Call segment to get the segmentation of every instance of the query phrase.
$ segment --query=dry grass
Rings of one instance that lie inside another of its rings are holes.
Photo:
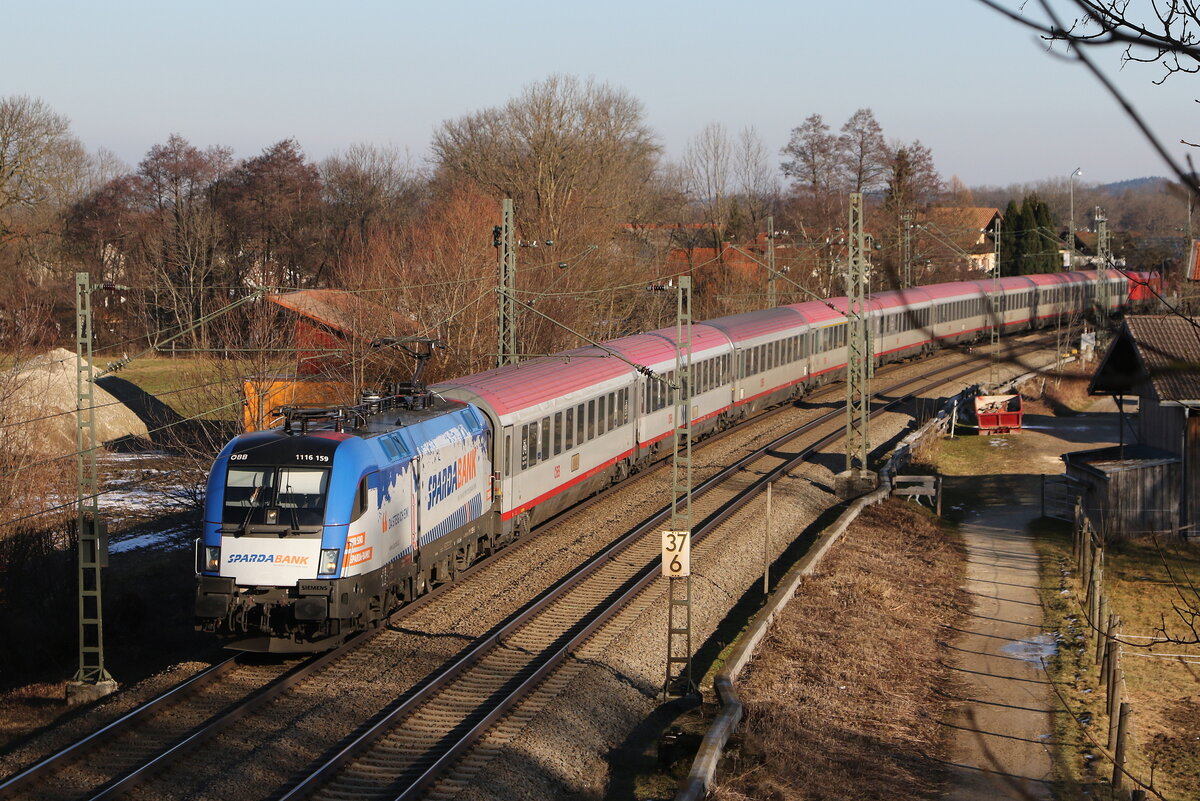
[[[1099,687],[1094,640],[1083,637],[1087,626],[1079,605],[1080,588],[1070,564],[1070,535],[1065,525],[1041,523],[1036,530],[1043,561],[1047,625],[1061,634],[1065,645],[1048,668],[1072,714],[1058,714],[1059,778],[1066,794],[1073,795],[1085,787],[1104,794],[1112,767],[1094,741],[1106,746],[1109,720],[1103,709],[1104,692]],[[1192,659],[1200,659],[1200,645],[1161,644],[1148,649],[1126,646],[1123,662],[1127,691],[1123,700],[1133,703],[1133,722],[1129,770],[1169,799],[1196,798],[1200,787],[1200,672],[1197,665],[1133,654],[1192,654]],[[1124,621],[1123,634],[1150,636],[1165,623],[1168,633],[1193,637],[1172,614],[1173,607],[1188,597],[1187,580],[1182,580],[1184,597],[1168,574],[1167,565],[1176,577],[1200,578],[1200,546],[1194,543],[1161,549],[1152,541],[1134,541],[1111,547],[1106,558],[1105,590],[1114,610]],[[1131,644],[1146,642],[1129,637]],[[1194,590],[1189,603],[1197,601]]]
[[[1026,382],[1021,388],[1025,413],[1065,416],[1077,414],[1086,410],[1096,401],[1096,397],[1087,395],[1087,387],[1098,364],[1095,360],[1066,363],[1058,374]]]
[[[947,702],[941,692],[950,678],[944,660],[943,629],[971,606],[961,587],[965,568],[962,548],[923,511],[897,500],[868,510],[851,528],[819,573],[802,586],[738,688],[748,708],[739,747],[734,749],[714,792],[717,799],[921,799],[938,797],[941,785],[942,719]]]

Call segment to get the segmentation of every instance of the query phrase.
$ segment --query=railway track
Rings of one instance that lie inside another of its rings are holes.
[[[376,725],[345,744],[340,751],[282,797],[356,798],[376,796],[381,787],[401,790],[385,796],[411,798],[431,787],[455,762],[468,773],[473,760],[460,760],[480,735],[520,704],[526,711],[538,704],[525,699],[624,605],[654,579],[659,545],[656,534],[669,508],[648,519],[475,644],[376,717]],[[346,648],[300,662],[263,664],[241,657],[221,662],[75,745],[0,784],[0,797],[73,798],[113,798],[124,794],[251,713],[324,672],[353,671],[353,654],[373,640],[369,635],[354,639]],[[733,510],[753,498],[769,478],[746,478],[747,466],[772,457],[776,465],[756,464],[755,473],[776,475],[803,457],[784,460],[767,455],[821,424],[836,427],[842,412],[836,409],[774,441],[708,481],[698,493],[693,517],[702,521],[695,534],[698,542],[724,518],[717,509]],[[415,613],[455,584],[445,586],[402,609],[393,620]],[[738,492],[713,490],[740,473],[743,479]],[[882,389],[879,395],[894,395],[899,385]],[[463,573],[464,581],[491,559]],[[955,371],[960,365],[950,365],[929,375]],[[563,682],[561,677],[548,680],[550,688]],[[569,514],[581,514],[586,504]],[[81,794],[80,786],[94,788]]]
[[[450,797],[482,766],[480,760],[467,760],[459,775],[445,776],[492,726],[520,704],[528,702],[542,709],[550,698],[533,699],[544,683],[600,630],[658,578],[659,530],[670,514],[669,505],[634,528],[512,619],[462,654],[461,658],[398,703],[358,737],[282,797],[286,801],[310,798],[320,801],[352,801],[383,798],[404,801],[421,798],[441,780],[443,791],[432,795]],[[693,491],[693,517],[700,521],[693,531],[694,548],[758,495],[768,483],[840,437],[841,409],[834,409],[770,442],[701,483]],[[951,373],[946,377],[925,380],[871,411],[873,417],[899,406],[921,390],[977,370],[952,366],[929,374]],[[831,426],[837,429],[793,453],[781,450],[803,435]],[[560,679],[540,692],[553,696],[566,682]],[[880,391],[879,395],[891,395],[902,389],[903,382]]]

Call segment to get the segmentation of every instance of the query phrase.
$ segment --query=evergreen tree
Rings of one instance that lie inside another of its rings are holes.
[[[1034,260],[1037,266],[1036,272],[1043,273],[1055,272],[1061,268],[1061,259],[1058,252],[1058,241],[1054,234],[1057,229],[1057,223],[1048,205],[1038,197],[1034,196],[1030,199],[1034,205],[1033,217],[1035,222],[1036,250],[1037,256]]]
[[[1020,274],[1020,262],[1018,244],[1018,230],[1020,214],[1020,208],[1015,201],[1010,200],[1004,212],[1000,233],[1001,240],[1000,245],[1001,275],[1006,276]]]

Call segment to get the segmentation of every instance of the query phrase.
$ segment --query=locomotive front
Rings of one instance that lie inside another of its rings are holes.
[[[365,486],[360,487],[361,467],[367,459],[365,442],[351,435],[332,431],[295,435],[276,430],[236,437],[219,455],[209,476],[203,538],[197,542],[198,582],[195,609],[199,629],[239,639],[234,647],[259,651],[304,651],[327,647],[363,610],[362,588],[355,579],[339,578],[348,531],[358,505],[365,506]]]

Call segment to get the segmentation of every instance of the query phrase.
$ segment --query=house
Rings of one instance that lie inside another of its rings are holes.
[[[1195,320],[1178,315],[1128,317],[1103,358],[1089,386],[1089,393],[1099,395],[1135,395],[1140,399],[1138,444],[1155,450],[1147,457],[1160,462],[1164,453],[1179,460],[1177,492],[1158,493],[1158,497],[1175,497],[1178,504],[1177,529],[1185,536],[1200,536],[1200,327]],[[1148,516],[1157,514],[1159,510],[1144,510]]]
[[[994,230],[1003,217],[999,209],[982,207],[934,207],[918,217],[916,224],[917,231],[915,253],[918,260],[927,260],[935,264],[953,265],[960,268],[953,271],[964,277],[971,277],[970,273],[990,274],[995,264]]]
[[[350,292],[313,289],[265,296],[266,300],[295,313],[294,328],[296,359],[294,371],[269,371],[245,377],[243,381],[244,402],[243,425],[247,431],[262,430],[279,424],[281,419],[275,410],[289,405],[336,405],[354,402],[372,349],[370,343],[380,337],[412,334],[419,328],[414,320]]]

